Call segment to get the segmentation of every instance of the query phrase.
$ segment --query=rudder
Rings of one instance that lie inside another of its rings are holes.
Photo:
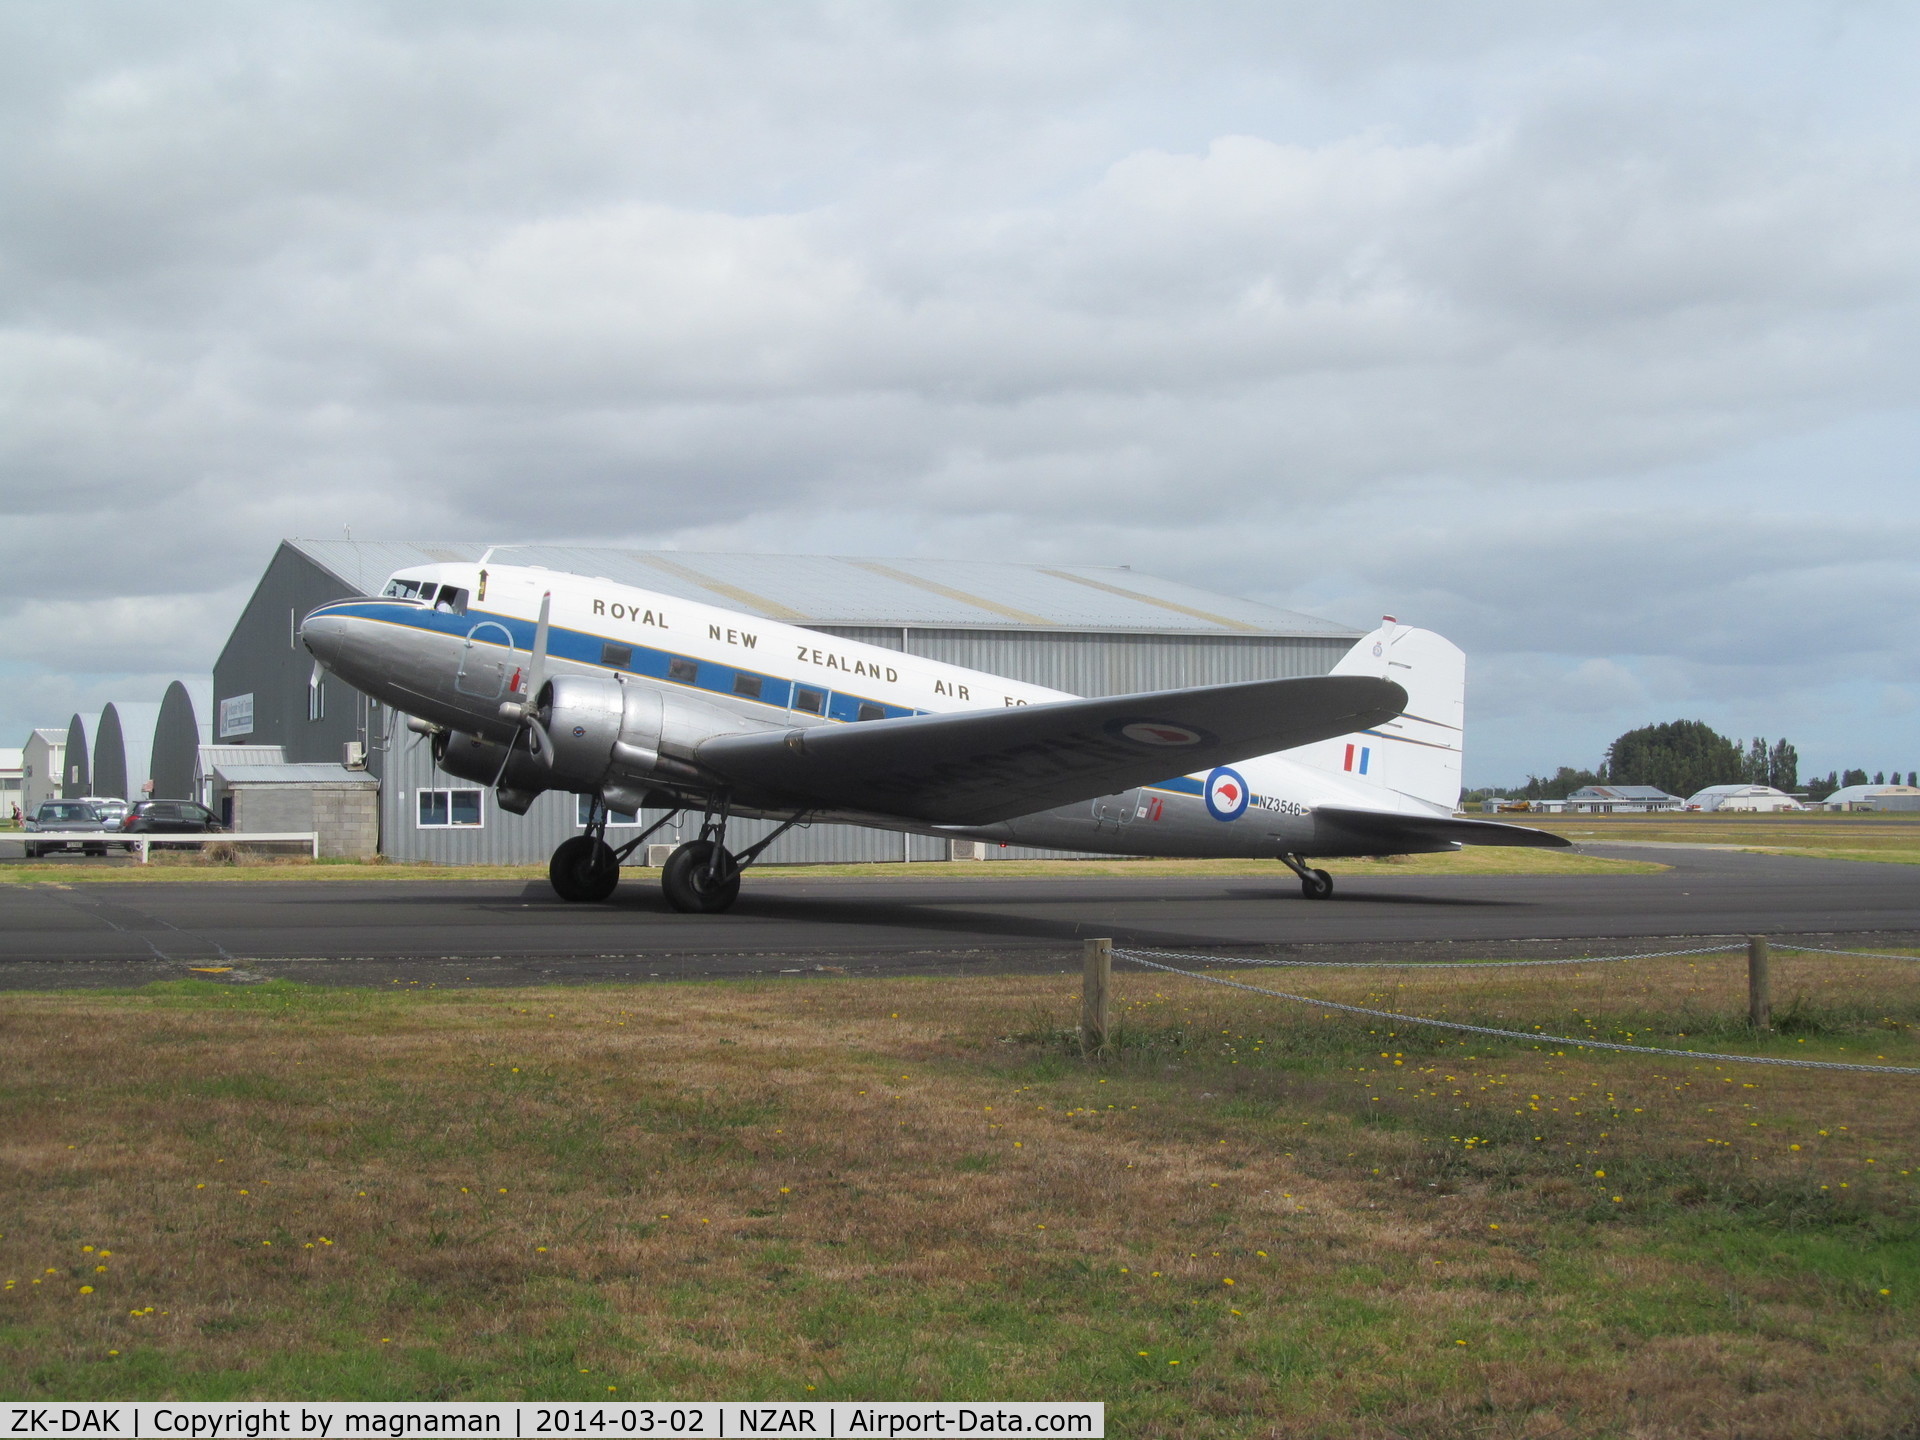
[[[1461,787],[1465,676],[1465,653],[1436,633],[1404,625],[1387,616],[1378,629],[1361,639],[1333,668],[1331,674],[1376,676],[1392,680],[1408,692],[1408,706],[1400,717],[1370,730],[1299,748],[1290,755],[1307,764],[1402,793],[1450,814],[1457,805]]]

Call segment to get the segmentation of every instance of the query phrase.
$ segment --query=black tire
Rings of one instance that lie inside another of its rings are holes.
[[[601,840],[583,835],[567,840],[557,847],[550,860],[549,873],[550,884],[559,898],[572,902],[597,902],[606,900],[615,892],[619,879],[619,866],[611,848]]]
[[[105,857],[108,852],[108,847],[104,844],[92,845],[83,845],[83,855],[90,856]]]
[[[662,871],[662,887],[669,904],[682,913],[718,913],[730,908],[738,897],[741,879],[732,856],[722,849],[718,857],[727,878],[716,884],[708,880],[707,869],[709,860],[716,848],[712,842],[696,841],[677,848],[668,859]]]
[[[1302,890],[1305,898],[1319,900],[1329,898],[1333,892],[1333,879],[1329,873],[1321,869],[1310,869],[1302,877]]]
[[[29,843],[24,846],[25,857],[29,859],[36,859],[41,857],[42,851],[40,846]]]

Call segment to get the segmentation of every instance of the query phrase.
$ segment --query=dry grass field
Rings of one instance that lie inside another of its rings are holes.
[[[1089,1060],[1076,1053],[1074,984],[1056,977],[925,981],[831,979],[482,992],[342,991],[207,978],[126,992],[1,995],[0,1391],[9,1397],[1101,1398],[1119,1436],[1913,1436],[1920,1396],[1920,1079],[1603,1052],[1407,1029],[1122,967],[1114,1052]],[[1776,955],[1777,1035],[1744,1029],[1739,956],[1488,971],[1286,969],[1239,976],[1322,998],[1638,1043],[1920,1066],[1920,972],[1912,962]]]
[[[1532,816],[1511,813],[1485,817],[1547,830],[1579,843],[1596,841],[1706,844],[1822,857],[1920,864],[1920,813],[1824,812],[1741,814],[1715,812],[1633,815],[1588,815]]]

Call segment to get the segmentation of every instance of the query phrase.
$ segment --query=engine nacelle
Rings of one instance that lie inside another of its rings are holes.
[[[553,744],[553,768],[547,772],[546,784],[606,796],[611,801],[646,790],[649,782],[712,789],[722,782],[693,761],[694,748],[709,737],[764,727],[720,707],[644,685],[596,677],[563,675],[554,677],[540,692],[537,713]]]
[[[498,784],[501,788],[536,794],[552,785],[551,772],[528,752],[524,741],[514,746],[510,759],[507,745],[467,732],[446,731],[433,736],[432,751],[436,765],[448,775],[490,786]]]

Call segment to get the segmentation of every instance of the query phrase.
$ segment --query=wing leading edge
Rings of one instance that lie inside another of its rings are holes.
[[[699,762],[777,807],[863,810],[950,825],[983,825],[1363,729],[1391,720],[1407,705],[1406,691],[1391,681],[1365,676],[1328,676],[1252,682],[1155,693],[720,737],[697,746]]]

